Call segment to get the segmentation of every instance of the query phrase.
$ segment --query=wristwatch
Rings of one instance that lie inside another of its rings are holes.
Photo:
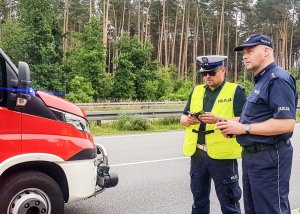
[[[244,127],[245,134],[250,134],[251,126],[251,124],[245,124]]]

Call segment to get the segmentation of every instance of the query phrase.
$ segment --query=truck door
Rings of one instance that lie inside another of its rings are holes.
[[[12,97],[12,91],[11,89],[15,87],[15,83],[17,82],[17,75],[13,69],[5,60],[1,54],[0,56],[0,163],[8,158],[12,157],[21,153],[21,114],[15,107],[15,101]]]

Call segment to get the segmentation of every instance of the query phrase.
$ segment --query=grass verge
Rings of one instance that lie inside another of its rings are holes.
[[[127,124],[123,125],[120,126],[120,122],[121,124],[123,123],[122,119],[108,123],[103,124],[101,125],[91,124],[91,125],[90,129],[93,136],[109,135],[124,134],[139,133],[156,132],[160,132],[176,130],[184,130],[184,129],[179,123],[179,118],[167,118],[163,119],[147,120],[148,124],[146,129],[142,130],[137,130],[136,126],[132,126],[135,127],[133,128]],[[128,123],[132,122],[135,124],[136,120],[132,121],[126,117]]]
[[[166,118],[164,119],[146,120],[150,123],[146,130],[129,130],[126,128],[118,127],[118,121],[114,121],[110,123],[103,124],[101,125],[91,124],[91,131],[92,135],[96,136],[107,135],[128,134],[135,133],[160,132],[176,130],[184,130],[184,129],[179,123],[179,118]],[[297,112],[296,121],[298,123],[300,123],[300,112]],[[126,118],[126,120],[131,120],[127,118]]]

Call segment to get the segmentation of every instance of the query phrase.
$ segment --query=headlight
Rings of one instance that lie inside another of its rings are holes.
[[[60,121],[62,121],[72,125],[75,126],[78,130],[90,133],[89,126],[89,125],[88,121],[83,118],[76,115],[65,112],[55,109],[51,108],[52,111]]]

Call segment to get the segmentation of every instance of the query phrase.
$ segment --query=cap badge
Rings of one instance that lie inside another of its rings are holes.
[[[208,60],[209,61],[207,57],[203,57],[201,58],[203,63],[204,64],[208,64]]]

